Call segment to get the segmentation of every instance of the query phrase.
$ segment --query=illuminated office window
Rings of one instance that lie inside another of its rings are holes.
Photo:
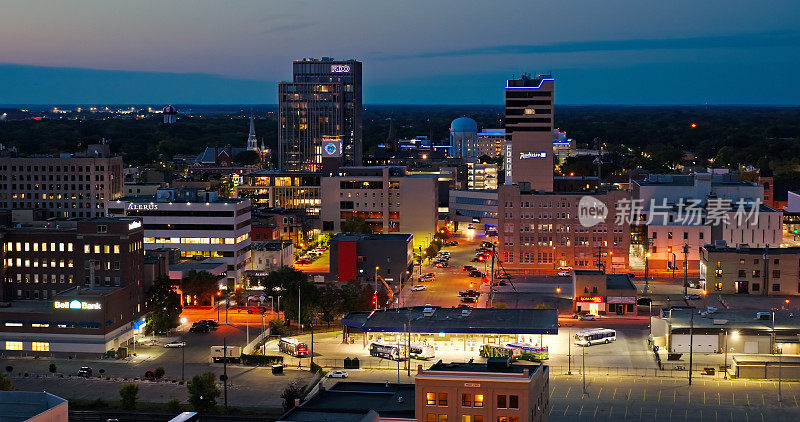
[[[23,342],[15,341],[7,341],[5,342],[5,346],[6,350],[23,350],[22,343]]]
[[[38,351],[45,352],[49,351],[49,342],[32,342],[32,350],[34,351]]]

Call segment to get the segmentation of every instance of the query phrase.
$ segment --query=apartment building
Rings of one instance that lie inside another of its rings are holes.
[[[552,270],[564,266],[580,269],[594,269],[603,268],[610,272],[617,270],[622,271],[628,267],[628,255],[630,243],[630,224],[619,224],[617,204],[629,197],[626,191],[611,191],[588,195],[584,193],[550,193],[531,190],[531,185],[524,183],[501,186],[498,197],[498,209],[499,257],[507,270],[519,271]],[[597,210],[604,218],[592,222],[589,226],[582,224],[580,212],[594,212],[586,208],[586,203]]]
[[[219,258],[227,263],[227,280],[229,284],[241,279],[250,257],[251,206],[249,199],[227,198],[218,198],[215,192],[196,190],[159,189],[155,197],[125,197],[112,202],[109,206],[109,213],[113,215],[138,217],[142,219],[144,231],[144,244],[146,251],[166,247],[180,249],[180,257],[204,257]]]
[[[321,188],[322,202],[326,205],[321,210],[322,232],[341,232],[342,223],[351,218],[360,217],[377,233],[408,233],[414,236],[415,246],[431,240],[437,228],[438,212],[438,187],[436,177],[425,175],[407,175],[405,167],[350,167],[339,169],[338,173],[322,178]]]
[[[441,360],[426,370],[419,364],[415,382],[415,412],[417,421],[510,422],[533,421],[546,421],[549,410],[549,367],[542,364],[536,365],[515,365],[505,358],[489,358],[486,363],[443,363]]]
[[[700,279],[701,287],[711,293],[763,295],[800,295],[800,247],[776,248],[753,248],[745,246],[727,246],[723,241],[716,244],[703,245],[700,252]]]
[[[26,209],[40,209],[46,211],[46,217],[73,218],[101,217],[106,215],[108,201],[121,197],[123,192],[122,157],[111,155],[109,145],[105,143],[89,145],[86,153],[81,155],[63,154],[57,157],[49,155],[42,155],[22,157],[16,155],[14,151],[3,150],[0,155],[0,207],[13,210]]]

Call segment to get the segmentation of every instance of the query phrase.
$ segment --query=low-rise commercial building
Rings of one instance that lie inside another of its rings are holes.
[[[459,421],[546,421],[549,410],[549,367],[542,364],[534,365],[525,365],[511,364],[510,360],[502,358],[491,358],[485,363],[469,362],[437,363],[425,370],[419,365],[415,381],[416,398],[415,409],[417,421],[448,420]]]
[[[276,270],[285,265],[291,265],[294,260],[294,246],[291,241],[275,240],[270,241],[259,241],[251,243],[251,259],[250,270],[258,272],[267,272]]]
[[[414,235],[414,240],[419,245],[431,240],[437,229],[438,213],[438,194],[436,177],[424,175],[407,175],[405,167],[349,167],[339,169],[338,173],[322,179],[322,202],[324,206],[321,213],[322,227],[323,232],[341,232],[343,223],[352,218],[363,218],[374,232],[386,234],[393,233],[409,233]]]
[[[718,245],[704,245],[700,251],[700,283],[702,288],[710,293],[766,295],[800,295],[800,247],[776,248],[753,248],[746,246],[729,247],[721,241]]]
[[[22,391],[0,391],[0,420],[11,422],[66,422],[69,420],[68,401],[62,398],[46,392]]]
[[[319,216],[321,204],[320,183],[320,174],[311,172],[285,172],[274,170],[261,170],[246,174],[242,178],[242,183],[234,187],[234,195],[239,198],[248,198],[254,206],[263,206],[269,208],[281,208],[295,210],[303,210],[310,216]]]
[[[628,274],[607,274],[602,271],[574,270],[573,275],[573,312],[588,312],[595,315],[614,314],[618,315],[635,314],[637,303],[637,291]]]
[[[408,280],[413,270],[413,236],[409,234],[338,234],[330,240],[330,270],[332,275],[336,276],[338,281],[363,280],[373,280],[376,275],[383,278],[387,283],[402,283]]]
[[[482,308],[464,309],[433,306],[420,306],[349,313],[342,319],[344,339],[361,343],[365,349],[373,342],[394,344],[402,340],[409,340],[413,344],[422,344],[434,346],[434,351],[448,351],[457,350],[474,352],[477,356],[482,345],[504,346],[509,343],[526,343],[539,346],[546,346],[549,340],[546,336],[558,334],[558,317],[556,309],[526,309]]]
[[[126,197],[112,202],[109,207],[109,214],[114,215],[136,216],[142,219],[144,231],[144,244],[146,251],[166,247],[179,249],[182,257],[194,257],[219,258],[227,263],[228,284],[241,279],[250,258],[250,243],[251,209],[249,200],[236,198],[228,199],[218,198],[215,192],[191,190],[160,189],[155,197]]]

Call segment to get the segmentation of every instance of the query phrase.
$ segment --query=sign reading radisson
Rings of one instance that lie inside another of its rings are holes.
[[[546,158],[548,153],[544,152],[520,152],[519,159],[524,160],[522,159],[541,158]]]
[[[54,301],[54,309],[62,309],[85,310],[101,310],[101,303],[92,303],[80,301],[76,299],[71,301]]]
[[[141,211],[150,210],[158,210],[158,205],[156,204],[151,203],[147,204],[143,204],[129,203],[127,207],[127,210]]]

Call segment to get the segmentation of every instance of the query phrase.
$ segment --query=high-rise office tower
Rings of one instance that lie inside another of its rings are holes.
[[[506,135],[505,158],[506,184],[528,182],[532,190],[549,192],[553,190],[553,115],[554,79],[549,75],[538,75],[534,78],[524,74],[518,79],[508,80],[505,90],[505,102],[506,110],[505,129]]]
[[[361,165],[362,157],[362,63],[355,60],[338,61],[325,57],[321,59],[308,59],[298,60],[293,63],[293,82],[280,82],[278,87],[279,119],[279,167],[285,171],[321,171],[324,158],[339,159],[343,165],[356,166]]]

